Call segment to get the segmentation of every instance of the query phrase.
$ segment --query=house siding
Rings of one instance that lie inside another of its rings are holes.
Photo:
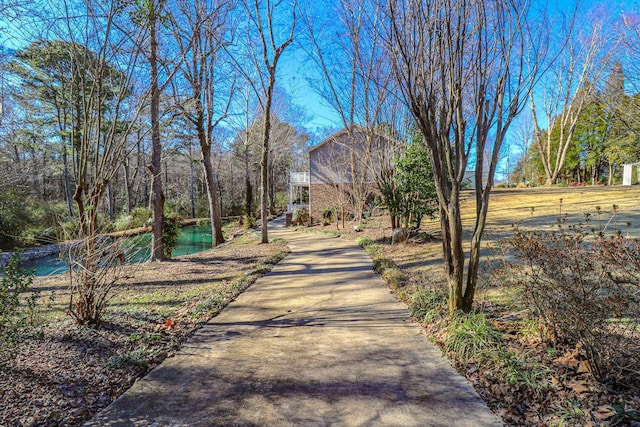
[[[336,196],[336,186],[329,184],[311,184],[309,188],[310,196],[310,214],[313,221],[322,221],[322,211],[339,205]]]
[[[323,210],[335,207],[345,207],[345,195],[353,190],[353,178],[350,155],[350,141],[349,132],[345,129],[331,136],[316,146],[309,150],[310,180],[309,193],[310,213],[314,221],[322,221],[321,214]],[[364,179],[363,187],[357,187],[366,199],[372,198],[375,193],[375,182],[373,170],[379,170],[381,162],[389,163],[384,157],[393,154],[392,144],[399,143],[381,135],[375,135],[370,145],[367,141],[366,134],[363,128],[355,127],[351,131],[356,152],[356,174]]]

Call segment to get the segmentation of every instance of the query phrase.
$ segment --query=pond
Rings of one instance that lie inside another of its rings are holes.
[[[208,224],[204,226],[191,226],[182,228],[179,235],[176,248],[172,252],[172,257],[192,254],[204,251],[211,248],[212,240],[211,228]],[[151,251],[151,232],[126,238],[126,243],[128,247],[126,257],[128,263],[136,263],[145,262],[150,259]],[[53,274],[58,274],[67,271],[67,265],[57,254],[45,257],[23,262],[23,266],[28,270],[33,270],[36,276],[43,276]]]

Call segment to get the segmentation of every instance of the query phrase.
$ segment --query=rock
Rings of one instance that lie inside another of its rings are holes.
[[[396,228],[393,230],[392,237],[392,245],[398,244],[401,243],[406,242],[406,241],[408,237],[408,230],[405,228]]]

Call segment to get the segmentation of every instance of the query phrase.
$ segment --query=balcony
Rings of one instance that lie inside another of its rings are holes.
[[[290,172],[290,184],[293,185],[308,185],[310,181],[309,176],[309,172]]]
[[[309,208],[308,202],[309,198],[309,187],[310,179],[309,172],[298,172],[290,171],[289,194],[288,212],[292,212],[299,208]]]

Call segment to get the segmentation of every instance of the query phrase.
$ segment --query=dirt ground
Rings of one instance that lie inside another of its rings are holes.
[[[65,312],[68,299],[64,275],[36,278],[35,286],[41,290],[41,320],[44,324],[0,366],[0,425],[14,426],[29,425],[79,425],[111,402],[165,358],[171,356],[192,333],[286,254],[286,247],[282,242],[262,246],[254,235],[244,235],[219,248],[161,263],[149,263],[126,266],[125,279],[118,283],[101,328],[78,328]]]

